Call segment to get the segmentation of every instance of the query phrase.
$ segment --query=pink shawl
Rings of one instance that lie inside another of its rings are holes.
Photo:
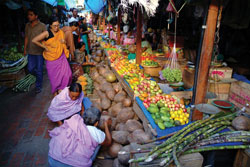
[[[69,89],[70,88],[66,87],[61,91],[61,93],[56,96],[55,96],[50,105],[47,115],[51,121],[56,122],[67,118],[81,111],[82,107],[82,103],[84,95],[82,92],[80,96],[77,100],[73,101],[69,96]]]
[[[57,160],[63,163],[77,167],[89,167],[93,164],[92,163],[91,157],[98,144],[89,132],[83,120],[80,115],[76,114],[69,119],[64,121],[64,124],[59,127],[54,128],[53,130],[49,132],[50,135],[52,139],[51,140],[49,144],[49,156],[56,160]]]

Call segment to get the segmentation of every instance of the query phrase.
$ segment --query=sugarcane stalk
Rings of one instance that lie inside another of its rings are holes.
[[[213,144],[223,143],[232,142],[237,142],[250,143],[250,139],[248,138],[243,139],[245,138],[229,138],[231,139],[227,138],[229,139],[225,138],[222,138],[220,139],[208,141],[206,142],[202,141],[196,144],[193,148],[195,148],[208,145]]]
[[[191,149],[189,150],[184,152],[184,154],[196,153],[198,152],[213,151],[218,150],[233,149],[249,149],[250,147],[250,145],[232,145],[228,146],[211,146],[210,148],[210,146],[193,149]]]
[[[181,167],[181,165],[179,161],[178,160],[176,153],[176,144],[173,148],[173,157],[175,164],[177,167]]]
[[[179,131],[161,145],[157,146],[148,154],[147,158],[143,158],[143,160],[141,158],[142,162],[144,160],[146,162],[150,162],[160,156],[158,155],[164,154],[165,156],[164,152],[171,152],[171,150],[175,144],[176,140],[179,145],[179,143],[178,141],[182,140],[183,143],[183,137],[187,135],[191,132],[195,130],[199,129],[205,126],[213,127],[209,125],[214,124],[217,126],[225,125],[229,125],[230,123],[229,121],[233,119],[233,115],[231,114],[230,116],[222,117],[216,118],[218,119],[211,120],[215,115],[212,116],[207,119],[199,121],[197,121],[187,126],[181,130]],[[187,146],[189,142],[185,142],[185,145],[182,146],[183,148],[186,144]],[[225,128],[224,126],[223,129]],[[177,143],[176,146],[177,148]],[[213,132],[212,134],[214,134]],[[190,139],[192,139],[191,137]]]
[[[197,137],[193,136],[190,141],[192,142],[183,144],[179,147],[178,148],[178,155],[177,153],[176,157],[179,157],[182,153],[188,149],[189,149],[189,147],[197,142],[202,139],[214,134],[214,130],[218,127],[215,126],[215,127],[209,130],[206,130],[209,128],[204,128],[201,132],[197,133],[196,132],[196,136]],[[176,161],[174,157],[174,154],[173,157],[167,162],[166,162],[165,166],[167,167],[168,165],[174,161],[176,164]],[[219,127],[217,131],[225,128],[225,126],[224,126],[220,128]],[[200,133],[204,133],[205,134],[203,134]],[[200,135],[198,134],[202,134],[201,135]],[[217,126],[219,126],[218,124]],[[178,161],[177,162],[178,164]]]
[[[224,118],[225,117],[218,118],[215,120],[210,120],[211,117],[205,120],[200,121],[199,123],[195,124],[195,126],[192,126],[184,131],[177,137],[176,138],[177,143],[179,143],[179,141],[183,139],[184,136],[193,131],[200,128],[201,127],[207,126],[211,127],[211,124],[218,122],[218,124],[220,124],[225,123],[229,125],[232,123],[226,121],[231,119],[230,117]],[[176,142],[170,138],[169,140],[173,142],[164,148],[157,150],[152,154],[151,155],[152,151],[146,159],[145,162],[149,162],[153,161],[156,157],[162,153],[167,151],[167,150],[172,148]]]
[[[248,131],[227,131],[229,132],[224,132],[216,134],[212,136],[211,137],[211,138],[225,136],[225,135],[236,136],[250,136],[250,132]]]

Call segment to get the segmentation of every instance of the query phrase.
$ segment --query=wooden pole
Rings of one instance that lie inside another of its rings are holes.
[[[137,64],[141,64],[141,52],[142,54],[141,48],[142,32],[142,14],[139,6],[137,9],[137,28],[136,43],[136,62]]]
[[[120,32],[121,28],[121,10],[119,7],[118,11],[118,15],[117,28],[117,45],[120,45],[121,41],[120,42],[121,38]]]
[[[212,0],[210,5],[209,8],[206,26],[202,47],[198,73],[197,80],[197,85],[196,92],[195,96],[196,96],[195,100],[195,104],[205,103],[205,97],[207,92],[208,80],[209,67],[210,67],[212,57],[214,42],[218,12],[218,1],[216,0]],[[195,110],[192,116],[193,120],[198,120],[202,119],[203,115],[203,113],[199,111]]]

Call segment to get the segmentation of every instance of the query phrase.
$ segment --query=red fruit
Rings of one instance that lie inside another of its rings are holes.
[[[180,105],[179,104],[175,104],[175,107],[180,107]]]
[[[186,114],[187,110],[186,107],[185,109],[184,107],[183,112],[185,112]]]

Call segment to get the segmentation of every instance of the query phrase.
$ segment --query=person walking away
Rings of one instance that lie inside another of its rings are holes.
[[[73,32],[77,30],[79,27],[79,26],[78,22],[74,21],[69,23],[70,26],[65,26],[62,28],[62,32],[63,31],[65,35],[65,39],[68,50],[69,49],[71,57],[71,60],[74,60],[75,58],[74,51],[75,53],[75,45],[74,41]]]
[[[51,138],[49,145],[48,161],[50,166],[53,167],[91,167],[92,163],[96,156],[99,150],[101,145],[104,146],[111,146],[112,138],[109,129],[112,123],[111,119],[105,121],[104,125],[105,129],[105,133],[95,127],[98,125],[101,116],[101,112],[97,108],[91,107],[84,112],[83,117],[78,114],[73,115],[70,119],[64,121],[63,125],[59,127],[54,128],[49,134]]]
[[[51,86],[51,91],[54,95],[55,96],[62,90],[70,84],[72,79],[72,73],[68,62],[67,59],[69,56],[69,52],[65,43],[65,36],[62,30],[59,29],[60,24],[58,18],[56,17],[51,17],[49,22],[49,26],[48,30],[40,34],[33,39],[32,42],[44,49],[43,56],[46,61],[46,66]]]
[[[89,50],[88,39],[88,33],[89,33],[86,21],[86,18],[83,18],[82,23],[80,26],[80,32],[82,41],[85,43],[85,47],[88,55],[89,54],[90,54]]]
[[[59,126],[62,125],[64,119],[66,119],[70,117],[75,114],[80,112],[80,115],[83,115],[84,109],[84,105],[82,105],[83,100],[84,96],[81,85],[78,83],[73,83],[69,86],[71,87],[65,87],[58,95],[54,97],[48,109],[48,111],[47,115],[52,122],[57,122]]]
[[[43,75],[43,64],[44,60],[42,55],[44,49],[32,43],[32,39],[38,35],[46,31],[46,25],[39,21],[37,12],[33,9],[29,9],[28,12],[28,17],[29,23],[26,24],[25,29],[24,51],[24,56],[28,55],[28,69],[29,73],[34,74],[36,77],[36,86],[35,91],[36,93],[40,93],[42,89]]]

